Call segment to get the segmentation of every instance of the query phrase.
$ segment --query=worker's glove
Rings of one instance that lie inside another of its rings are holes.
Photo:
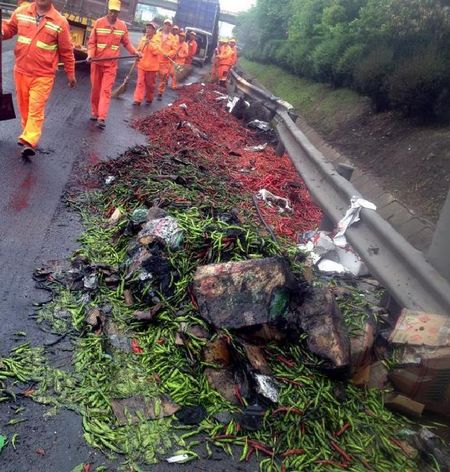
[[[75,77],[68,79],[68,84],[69,88],[73,88],[75,87],[77,82]]]
[[[138,58],[142,58],[143,56],[142,52],[138,51],[137,50],[136,54]]]
[[[86,59],[86,62],[90,63],[92,61],[92,57],[88,55]]]

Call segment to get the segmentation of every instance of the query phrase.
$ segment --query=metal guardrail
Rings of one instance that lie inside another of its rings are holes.
[[[3,10],[8,10],[13,11],[17,8],[17,4],[16,3],[4,2],[0,2],[0,8],[5,9]]]
[[[412,246],[385,220],[375,211],[362,209],[360,222],[348,228],[346,235],[349,242],[365,262],[371,272],[385,287],[398,304],[404,307],[433,313],[450,315],[450,284],[427,260],[423,254]],[[329,163],[320,151],[316,149],[295,124],[295,111],[291,105],[271,95],[245,80],[232,70],[231,79],[240,91],[249,97],[263,102],[268,109],[274,112],[273,119],[278,135],[297,171],[303,178],[314,200],[335,225],[343,216],[350,204],[351,196],[362,196],[351,183],[337,173],[333,165]]]

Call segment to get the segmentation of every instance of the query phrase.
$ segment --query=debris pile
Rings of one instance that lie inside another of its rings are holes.
[[[181,97],[187,108],[173,106],[139,125],[156,134],[151,145],[135,147],[116,160],[97,165],[87,177],[98,184],[97,190],[71,195],[70,202],[83,214],[86,230],[80,239],[82,245],[70,261],[52,264],[35,272],[36,282],[53,293],[53,300],[40,310],[37,317],[58,335],[72,340],[71,368],[53,366],[42,349],[21,345],[6,359],[0,359],[0,388],[10,390],[12,380],[17,391],[47,405],[72,409],[81,415],[85,439],[91,446],[121,454],[130,469],[164,460],[177,464],[201,457],[217,458],[217,447],[231,454],[233,445],[239,448],[241,462],[257,460],[262,471],[341,470],[420,470],[418,450],[428,462],[441,451],[439,442],[410,432],[408,420],[385,408],[383,391],[369,388],[365,374],[389,356],[375,355],[380,332],[374,314],[382,318],[372,291],[362,289],[371,279],[305,280],[303,257],[296,244],[296,235],[315,226],[318,214],[306,194],[297,202],[283,185],[261,185],[260,179],[280,183],[285,175],[294,178],[301,191],[303,185],[279,159],[272,173],[263,173],[267,160],[253,177],[246,177],[238,170],[245,145],[257,144],[257,137],[234,121],[226,122],[210,88],[193,86]],[[275,241],[263,232],[249,196],[264,188],[289,200],[292,212],[279,213],[278,209],[264,206],[260,209],[279,234],[292,238]],[[195,102],[204,113],[217,114],[217,123],[186,117]],[[206,138],[194,134],[193,129],[212,137],[221,123],[228,126],[232,135],[210,138],[202,149],[197,146]],[[174,126],[182,115],[192,122],[192,127]],[[231,155],[227,141],[239,146],[239,156]],[[271,145],[256,155],[272,155]]]

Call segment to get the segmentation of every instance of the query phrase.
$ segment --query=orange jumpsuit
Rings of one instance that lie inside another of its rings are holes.
[[[145,35],[141,40],[138,49],[142,54],[142,58],[138,61],[138,76],[134,96],[134,102],[141,103],[145,97],[148,103],[152,103],[157,74],[159,70],[160,42],[160,37],[156,34],[149,40]]]
[[[177,55],[175,59],[176,64],[183,65],[185,65],[189,52],[188,45],[184,40],[180,45],[178,51]],[[176,89],[177,85],[177,83],[176,70],[173,75],[172,82],[172,88]],[[173,69],[175,69],[173,63],[172,65]]]
[[[119,57],[121,43],[125,47],[130,54],[136,54],[137,52],[129,39],[127,27],[125,23],[118,18],[112,26],[106,16],[95,21],[88,43],[88,55],[92,58]],[[91,83],[92,87],[91,96],[91,106],[92,116],[101,120],[105,120],[108,114],[111,96],[111,91],[116,77],[118,66],[118,60],[91,62]]]
[[[52,6],[37,25],[36,18],[36,8],[34,3],[16,8],[10,19],[2,24],[3,39],[8,39],[17,34],[17,40],[14,51],[15,57],[14,78],[16,86],[17,100],[21,118],[22,132],[18,139],[23,143],[36,148],[42,133],[42,129],[45,116],[45,107],[54,83],[56,69],[59,59],[63,62],[68,79],[72,81],[75,77],[75,69],[73,49],[70,37],[68,21]]]
[[[230,67],[231,69],[231,64],[233,53],[232,49],[229,45],[225,44],[225,45],[219,47],[219,54],[217,55],[218,63],[218,75],[219,81],[226,81],[227,77]]]
[[[193,58],[195,55],[197,51],[198,47],[197,43],[195,39],[192,40],[188,42],[189,52],[188,56],[186,60],[186,64],[192,64]]]
[[[163,94],[167,84],[170,72],[171,67],[171,63],[168,58],[163,56],[166,55],[173,59],[175,58],[179,46],[178,39],[174,35],[170,33],[166,34],[160,31],[155,35],[157,36],[161,46],[161,53],[159,59],[159,85],[158,92],[161,96]]]

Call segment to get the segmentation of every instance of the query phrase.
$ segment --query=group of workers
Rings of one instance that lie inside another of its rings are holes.
[[[159,29],[156,23],[151,22],[146,25],[146,31],[136,50],[131,42],[125,22],[118,18],[121,6],[120,0],[109,0],[107,15],[95,21],[88,41],[87,58],[91,68],[91,120],[94,120],[99,128],[104,128],[109,109],[113,85],[116,78],[121,44],[132,55],[137,57],[137,81],[134,93],[134,105],[140,105],[145,99],[148,104],[152,102],[157,79],[159,79],[158,100],[162,96],[170,78],[172,78],[172,87],[176,88],[176,72],[179,67],[191,63],[197,51],[196,33],[191,31],[187,35],[168,19],[164,21],[163,27]],[[70,35],[70,27],[65,17],[55,9],[51,0],[37,0],[33,2],[23,1],[9,19],[1,24],[2,39],[9,39],[16,35],[14,77],[22,130],[17,143],[22,147],[22,156],[26,157],[33,156],[41,136],[46,104],[54,84],[58,63],[62,62],[68,81],[68,86],[72,88],[76,86],[74,50]],[[224,80],[237,56],[227,42],[221,40],[215,54],[214,64],[218,80]]]
[[[133,104],[139,106],[145,98],[147,103],[151,103],[154,95],[156,80],[159,79],[158,94],[158,100],[160,100],[170,78],[172,79],[172,88],[176,90],[177,84],[177,68],[191,63],[197,51],[196,32],[190,31],[187,38],[186,33],[177,26],[172,24],[171,20],[166,19],[161,30],[158,31],[158,25],[153,22],[147,23],[146,28],[145,35],[141,40],[138,47],[138,52],[141,56],[137,64],[138,76],[134,96],[134,100]]]

